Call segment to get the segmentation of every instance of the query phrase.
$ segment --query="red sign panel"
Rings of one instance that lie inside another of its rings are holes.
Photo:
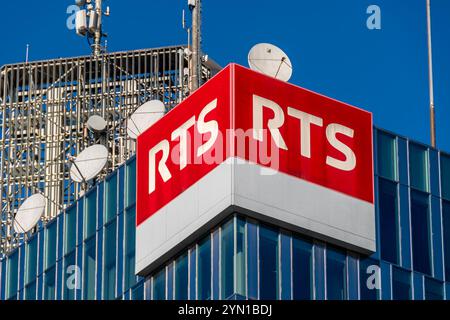
[[[372,117],[370,113],[299,87],[272,78],[237,65],[231,64],[137,138],[137,224],[140,224],[228,158],[238,157],[299,178],[373,204]]]

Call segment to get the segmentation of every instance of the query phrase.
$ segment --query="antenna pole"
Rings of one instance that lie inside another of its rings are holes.
[[[195,0],[194,4],[192,7],[192,46],[191,65],[191,84],[190,93],[194,92],[199,87],[200,83],[200,69],[201,47],[200,49],[201,41],[201,0]]]
[[[26,58],[25,62],[28,63],[29,59],[29,44],[27,44],[26,47]]]
[[[431,146],[436,148],[436,136],[435,119],[434,96],[433,73],[432,50],[431,27],[431,15],[430,0],[426,0],[427,12],[427,27],[428,49],[428,58],[429,80],[429,91],[430,105],[429,109],[430,115],[430,130]]]
[[[98,20],[94,35],[94,39],[93,52],[94,56],[99,56],[101,52],[101,44],[102,32],[101,28],[102,24],[102,0],[95,0],[95,11],[98,17]]]

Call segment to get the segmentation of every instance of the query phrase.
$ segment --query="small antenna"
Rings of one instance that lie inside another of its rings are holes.
[[[101,38],[107,36],[102,30],[102,16],[110,16],[110,9],[108,5],[103,12],[102,0],[76,0],[75,3],[80,9],[76,14],[75,20],[76,24],[76,33],[80,36],[87,37],[88,41],[92,48],[94,56],[98,56],[102,53]],[[92,38],[94,43],[89,42]],[[94,1],[95,5],[93,3]]]
[[[26,46],[26,56],[25,63],[28,63],[29,59],[29,49],[30,45],[28,43]]]

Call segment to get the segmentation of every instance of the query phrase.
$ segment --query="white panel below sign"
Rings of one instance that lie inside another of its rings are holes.
[[[357,251],[367,253],[375,251],[375,221],[373,204],[349,196],[286,174],[268,170],[261,166],[238,159],[230,158],[209,173],[137,227],[136,236],[136,272],[141,275],[145,275],[152,271],[196,239],[204,234],[232,212],[238,212],[287,229],[305,234]]]

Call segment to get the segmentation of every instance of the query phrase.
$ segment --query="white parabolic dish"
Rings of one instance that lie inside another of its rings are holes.
[[[286,54],[279,48],[271,44],[265,43],[261,43],[252,47],[248,55],[248,62],[251,69],[258,71],[265,74],[283,81],[288,81],[292,75],[292,65],[290,60]]]
[[[98,115],[94,115],[90,116],[87,122],[87,127],[92,131],[97,132],[101,132],[105,130],[107,125],[106,121],[100,116]]]
[[[165,107],[162,101],[156,100],[153,100],[146,102],[142,105],[129,117],[127,125],[127,132],[128,136],[132,139],[137,139],[137,137],[161,118],[162,118],[165,112]]]
[[[77,182],[87,181],[95,177],[105,166],[107,162],[108,155],[108,151],[106,147],[100,144],[96,144],[89,147],[83,150],[76,158],[72,164],[70,171],[70,175],[72,179]]]
[[[45,206],[45,199],[43,195],[39,193],[36,193],[27,198],[22,204],[19,208],[15,216],[13,225],[15,232],[20,233],[24,233],[30,231],[34,227],[35,227],[44,212]]]

